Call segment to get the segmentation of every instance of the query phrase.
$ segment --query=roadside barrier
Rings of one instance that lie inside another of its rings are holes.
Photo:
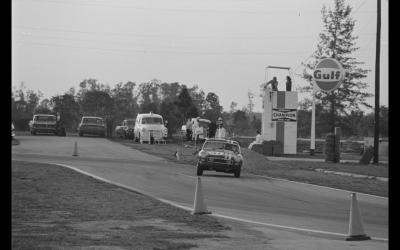
[[[362,220],[358,205],[356,194],[357,193],[352,193],[351,196],[350,218],[349,227],[349,231],[348,236],[345,241],[353,241],[370,240],[371,238],[365,234]]]
[[[194,202],[194,206],[192,214],[198,215],[205,214],[211,214],[211,212],[207,210],[207,207],[204,201],[203,192],[202,190],[201,179],[200,177],[197,177],[197,181],[195,195]]]
[[[78,150],[77,141],[75,141],[74,147],[74,151],[72,156],[80,156],[78,154]]]

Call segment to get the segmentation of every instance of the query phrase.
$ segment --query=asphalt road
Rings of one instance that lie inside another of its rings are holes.
[[[227,174],[212,172],[205,172],[201,178],[204,196],[208,209],[214,213],[252,221],[306,229],[344,234],[348,233],[350,205],[350,192],[287,181],[244,174],[239,178],[234,178],[232,174]],[[131,187],[156,197],[170,201],[182,206],[192,207],[196,184],[195,167],[190,165],[175,164],[107,140],[103,138],[89,137],[24,136],[19,136],[20,145],[12,146],[12,159],[48,163],[65,164],[117,183]],[[388,198],[359,194],[357,196],[367,236],[388,239]],[[74,145],[75,140],[78,144],[79,157],[73,157]]]

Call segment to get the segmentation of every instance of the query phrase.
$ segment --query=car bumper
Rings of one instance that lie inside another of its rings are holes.
[[[79,133],[90,134],[100,135],[105,134],[106,131],[105,128],[80,128],[78,131]]]
[[[203,161],[205,162],[199,162],[199,167],[200,165],[203,170],[213,170],[219,172],[234,172],[239,168],[241,167],[241,164],[227,163],[223,163],[209,162]]]
[[[36,133],[55,133],[57,132],[56,128],[33,128],[30,130]]]

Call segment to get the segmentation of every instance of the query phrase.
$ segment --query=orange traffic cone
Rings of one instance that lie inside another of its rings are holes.
[[[358,207],[357,196],[356,198],[356,193],[352,193],[351,196],[350,220],[349,225],[349,231],[348,236],[345,241],[356,241],[367,240],[371,239],[370,237],[366,235],[364,231],[363,224],[360,212]]]
[[[194,206],[192,214],[199,214],[197,215],[206,214],[211,214],[211,212],[207,211],[207,209],[206,204],[205,204],[202,190],[201,179],[199,176],[197,179],[197,183],[196,188],[194,202]]]
[[[74,151],[72,156],[79,156],[78,153],[77,142],[75,141],[74,147]]]

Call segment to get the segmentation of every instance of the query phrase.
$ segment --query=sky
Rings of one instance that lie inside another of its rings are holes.
[[[117,83],[131,81],[138,84],[155,79],[168,83],[177,82],[191,87],[196,85],[206,93],[213,92],[217,94],[225,111],[229,111],[232,102],[236,102],[239,110],[249,103],[248,92],[254,93],[254,111],[262,112],[260,86],[265,80],[267,65],[289,67],[292,71],[294,89],[309,85],[300,76],[303,70],[301,63],[309,60],[318,43],[318,35],[322,30],[321,8],[324,4],[328,7],[333,6],[333,0],[155,0],[138,1],[131,0],[12,0],[12,87],[19,87],[22,81],[27,89],[41,91],[46,99],[64,93],[72,87],[77,89],[81,80],[93,78],[112,87]],[[376,25],[376,0],[352,0],[347,2],[353,9],[353,17],[356,21],[354,35],[358,36],[357,45],[360,49],[352,55],[359,61],[365,62],[363,67],[371,70],[365,80],[369,86],[367,92],[374,94]],[[380,95],[380,105],[388,105],[388,0],[382,0]],[[268,80],[274,75],[278,77],[280,91],[284,89],[284,81],[287,71],[269,71]],[[299,93],[299,101],[311,95],[306,93]],[[374,97],[367,100],[374,107]]]

